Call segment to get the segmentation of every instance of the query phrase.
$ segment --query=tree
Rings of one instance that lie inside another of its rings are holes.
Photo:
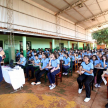
[[[108,44],[108,28],[107,28],[105,29],[104,29],[97,31],[93,33],[92,34],[93,39],[97,40],[97,44],[103,44],[101,43]]]

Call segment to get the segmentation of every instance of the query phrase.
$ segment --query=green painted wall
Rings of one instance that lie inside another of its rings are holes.
[[[45,49],[46,48],[50,48],[50,42],[52,42],[52,39],[41,38],[31,37],[26,37],[26,41],[30,41],[31,43],[31,48],[34,49],[42,48]],[[9,57],[8,44],[7,46],[8,42],[8,36],[6,35],[0,35],[0,40],[4,41],[3,42],[3,49],[5,50],[6,56],[5,62],[6,61],[10,60],[9,59]],[[13,37],[15,38],[15,50],[18,50],[16,49],[20,50],[20,46],[19,42],[22,41],[23,41],[22,38],[22,36],[17,36]],[[64,43],[64,47],[66,47],[69,51],[69,47],[68,49],[69,45],[67,40],[55,40],[55,47],[54,45],[55,48],[59,46],[59,43]],[[72,43],[74,43],[74,49],[78,49],[76,47],[76,45],[78,42],[72,41],[68,42],[70,43],[70,48],[72,48]],[[79,49],[83,49],[83,42],[79,42],[78,47],[79,47]],[[93,45],[91,43],[91,49]],[[96,43],[95,46],[96,47],[97,47]]]
[[[79,49],[83,49],[83,43],[81,42],[79,42]]]

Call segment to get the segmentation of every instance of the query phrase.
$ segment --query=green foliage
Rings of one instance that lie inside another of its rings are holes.
[[[108,28],[107,28],[105,29],[104,29],[97,31],[93,33],[92,34],[93,39],[97,40],[98,45],[99,44],[104,43],[104,44],[108,44]]]

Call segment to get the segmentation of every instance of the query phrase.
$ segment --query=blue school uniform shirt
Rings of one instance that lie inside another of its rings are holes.
[[[41,61],[42,64],[43,62],[42,69],[46,67],[47,65],[48,63],[49,65],[49,59],[48,58],[44,59],[44,57]],[[47,70],[47,69],[46,68],[46,70]]]
[[[82,57],[84,57],[84,53],[82,53]]]
[[[31,56],[31,60],[35,60],[35,56]]]
[[[104,63],[101,59],[100,61],[101,67],[103,67],[104,69]],[[108,66],[108,64],[105,60],[105,65],[106,63],[107,67],[105,67],[106,70]]]
[[[76,60],[75,59],[74,55],[73,57],[72,55],[72,61]]]
[[[91,53],[86,54],[90,57],[91,55]]]
[[[20,57],[20,52],[16,53],[17,58],[19,55]]]
[[[84,52],[84,55],[87,55],[87,52]]]
[[[63,60],[64,61],[66,62],[63,64],[67,65],[70,61],[70,58],[68,57],[69,58],[64,57]],[[68,66],[70,67],[70,63]]]
[[[98,59],[99,63],[101,60],[99,57]]]
[[[72,55],[69,55],[70,58],[72,58]]]
[[[42,55],[38,55],[38,58],[42,58]]]
[[[99,61],[97,60],[94,61],[94,64],[92,58],[90,61],[95,67],[98,63],[99,65]]]
[[[38,59],[36,60],[35,58],[34,63],[35,63],[39,64],[40,62],[40,60]],[[36,64],[33,66],[38,66]]]
[[[32,60],[31,56],[30,58],[29,56],[29,60]]]
[[[93,71],[94,67],[93,69],[93,64],[91,62],[87,64],[84,62],[82,62],[81,65],[83,68],[84,69],[90,71],[92,69]],[[86,72],[83,74],[87,75],[91,75],[94,76],[94,74],[92,74],[94,73],[90,74]]]
[[[104,53],[105,52],[101,52],[103,56]]]
[[[29,52],[28,50],[27,55],[29,55],[30,51]]]
[[[81,58],[81,55],[78,55],[78,58]]]
[[[32,56],[34,56],[34,52],[32,52]]]
[[[60,57],[63,57],[63,54],[60,53]]]
[[[51,60],[51,66],[57,68],[57,65],[60,64],[60,61],[57,59],[53,60]],[[60,70],[60,67],[59,68]]]
[[[37,50],[37,53],[39,53],[39,50]]]
[[[20,56],[20,63],[23,62],[23,64],[20,64],[24,66],[25,66],[26,62],[26,58],[25,57],[21,58]]]
[[[70,51],[68,51],[68,54],[70,54]]]

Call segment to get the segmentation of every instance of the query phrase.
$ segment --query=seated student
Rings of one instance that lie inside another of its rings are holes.
[[[60,59],[63,59],[64,54],[63,54],[62,50],[60,54]]]
[[[51,58],[52,60],[52,54],[50,52],[50,55],[48,56],[49,62]]]
[[[62,65],[63,75],[67,75],[68,73],[68,71],[67,71],[70,67],[70,59],[68,53],[64,53],[64,59],[63,57],[64,64]]]
[[[83,58],[81,56],[81,52],[78,53],[78,58]]]
[[[34,54],[32,51],[31,56],[31,57],[32,62],[35,58],[35,55],[38,53],[34,52]]]
[[[20,54],[19,50],[17,50],[16,55],[16,62],[18,62],[20,58]]]
[[[107,61],[105,60],[107,60],[105,54],[104,56],[103,54],[102,59],[100,62],[100,66],[104,68],[105,69],[101,69],[98,71],[97,78],[97,85],[96,83],[95,87],[102,87],[100,85],[102,81],[101,75],[103,74],[103,70],[104,71],[107,69],[108,65]]]
[[[97,57],[99,62],[102,60],[102,53],[100,52]]]
[[[28,58],[28,59],[27,63],[30,64],[31,64],[32,58],[31,57],[31,53],[29,53]]]
[[[92,81],[94,77],[93,70],[93,65],[90,61],[89,56],[85,55],[84,58],[84,62],[82,62],[80,67],[79,70],[79,74],[80,74],[78,78],[77,79],[77,80],[79,87],[78,91],[79,95],[82,91],[83,85],[82,86],[83,82],[84,81],[86,93],[86,99],[85,97],[84,101],[87,102],[90,100],[91,91],[90,90],[90,84]],[[84,71],[84,73],[81,72]]]
[[[87,50],[85,50],[84,55],[87,55]]]
[[[84,49],[82,52],[82,59],[84,57],[85,53]]]
[[[49,65],[49,61],[48,57],[46,53],[43,53],[42,56],[43,59],[41,60],[42,66],[42,68],[40,64],[39,71],[38,69],[35,73],[36,81],[31,83],[32,85],[36,85],[41,84],[40,79],[42,75],[43,74],[49,69],[45,68]]]
[[[57,58],[56,54],[52,54],[52,59],[50,59],[49,66],[52,66],[53,70],[52,68],[50,72],[48,72],[47,76],[48,74],[48,78],[49,80],[51,85],[49,86],[50,90],[55,88],[56,87],[55,82],[55,75],[59,73],[60,71],[60,63],[58,59]]]
[[[96,75],[97,69],[95,68],[99,66],[99,62],[97,56],[95,55],[93,55],[91,60],[89,61],[93,64],[94,68],[93,71],[95,77]]]
[[[87,54],[89,57],[90,59],[91,54],[89,50],[87,50]]]
[[[24,67],[26,63],[26,59],[23,55],[23,53],[21,53],[20,56],[20,58],[18,62],[17,63],[19,66],[23,68]]]
[[[100,55],[99,51],[96,52],[97,58],[99,58],[99,53]]]
[[[28,49],[27,52],[27,58],[29,55],[30,51]]]
[[[60,62],[60,54],[59,53],[55,53],[57,57],[57,58]]]
[[[41,61],[42,57],[42,53],[40,51],[38,57]]]
[[[78,57],[78,53],[75,53],[75,58],[77,61]]]
[[[72,59],[73,54],[70,52],[69,57]]]
[[[26,70],[26,78],[28,78],[28,80],[35,78],[34,77],[34,70],[38,68],[33,66],[35,66],[39,65],[40,61],[38,58],[38,55],[35,55],[35,57],[34,61],[32,61],[31,56],[29,56],[30,58],[28,60],[28,67],[27,65]],[[30,79],[29,78],[29,70],[31,70],[32,75]],[[33,64],[31,65],[29,65],[29,64]],[[28,54],[30,55],[32,54]]]

